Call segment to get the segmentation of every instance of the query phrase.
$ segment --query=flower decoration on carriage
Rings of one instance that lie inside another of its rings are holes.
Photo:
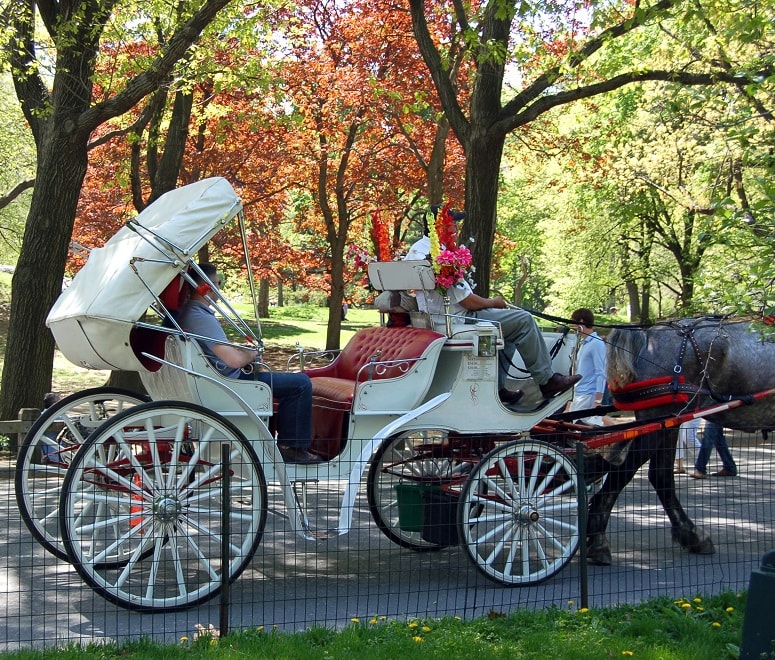
[[[472,265],[472,255],[468,247],[464,245],[457,245],[457,229],[456,222],[451,209],[451,204],[449,201],[437,216],[435,223],[434,231],[429,232],[431,260],[435,275],[436,285],[443,294],[451,287],[470,278],[474,269]]]
[[[379,211],[372,211],[371,216],[371,223],[369,231],[369,237],[371,244],[370,249],[352,243],[348,248],[346,256],[348,262],[353,264],[354,282],[358,274],[362,275],[362,285],[369,293],[373,293],[367,274],[369,263],[376,261],[387,261],[393,258],[391,252],[389,227],[388,223],[383,220]]]

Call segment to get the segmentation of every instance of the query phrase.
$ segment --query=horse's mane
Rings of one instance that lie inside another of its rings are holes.
[[[646,335],[642,329],[619,328],[614,330],[607,336],[607,364],[606,377],[609,385],[617,389],[636,381],[636,365],[639,354],[645,345]]]

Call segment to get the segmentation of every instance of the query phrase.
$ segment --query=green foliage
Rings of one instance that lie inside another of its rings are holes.
[[[4,163],[0,175],[0,196],[6,195],[22,181],[33,178],[35,174],[35,146],[19,106],[9,74],[0,72],[0,162]],[[15,264],[20,247],[24,228],[24,220],[28,212],[31,194],[31,190],[26,190],[0,210],[0,264]]]

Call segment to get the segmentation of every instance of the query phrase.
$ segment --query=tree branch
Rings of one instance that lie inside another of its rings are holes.
[[[775,72],[775,66],[769,66],[761,71],[741,76],[721,71],[712,73],[691,73],[660,70],[633,72],[628,72],[594,84],[541,97],[523,111],[497,123],[494,129],[505,134],[518,127],[528,124],[544,113],[555,107],[563,105],[573,101],[591,97],[614,90],[632,83],[652,81],[663,81],[687,86],[700,85],[711,85],[721,83],[737,86],[749,82],[754,82],[756,78],[772,76]]]
[[[110,99],[93,106],[80,117],[79,130],[90,132],[106,120],[123,114],[129,110],[143,98],[157,88],[166,78],[175,65],[183,56],[188,48],[197,41],[203,31],[212,21],[220,10],[229,4],[232,0],[209,0],[185,23],[179,27],[161,53],[146,71],[130,79],[123,91]]]
[[[465,137],[469,131],[469,123],[461,109],[457,98],[456,89],[450,77],[444,74],[445,68],[442,63],[442,59],[430,35],[424,12],[424,0],[410,0],[410,7],[414,34],[421,53],[433,80],[439,95],[441,103],[450,125],[462,144],[466,143]]]
[[[6,207],[18,197],[24,191],[32,188],[35,183],[35,178],[31,178],[20,182],[4,195],[0,196],[0,210]]]

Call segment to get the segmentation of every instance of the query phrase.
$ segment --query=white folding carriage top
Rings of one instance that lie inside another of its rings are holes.
[[[131,220],[100,248],[91,251],[87,262],[57,300],[49,313],[46,323],[51,330],[59,348],[68,360],[84,368],[117,370],[144,371],[150,367],[133,347],[132,335],[135,324],[140,321],[164,289],[184,270],[200,248],[242,209],[241,201],[227,180],[219,176],[188,185],[166,193]]]

